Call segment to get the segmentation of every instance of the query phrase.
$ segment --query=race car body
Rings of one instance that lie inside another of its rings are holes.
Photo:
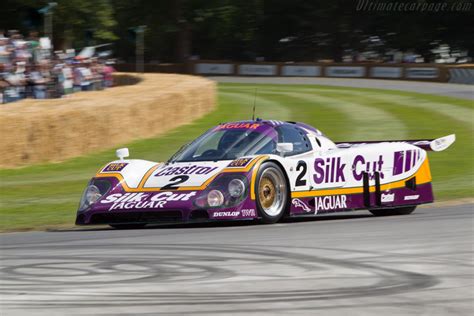
[[[314,216],[329,212],[366,209],[377,215],[410,214],[417,205],[433,201],[430,167],[428,162],[427,151],[440,151],[449,147],[455,140],[455,136],[451,135],[436,139],[366,142],[354,142],[334,143],[317,129],[303,123],[255,120],[221,124],[211,129],[181,149],[166,162],[160,163],[136,159],[125,160],[129,150],[121,149],[116,152],[120,159],[109,163],[98,171],[84,192],[77,215],[76,225],[107,224],[116,227],[136,227],[150,223],[219,220],[247,220],[258,219],[266,223],[273,223],[286,216]]]

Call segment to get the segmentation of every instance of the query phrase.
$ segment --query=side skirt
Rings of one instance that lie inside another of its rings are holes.
[[[391,209],[395,208],[419,205],[433,202],[432,183],[418,184],[414,190],[408,183],[406,187],[382,191],[380,189],[380,175],[374,175],[375,188],[370,189],[364,182],[363,192],[355,194],[347,194],[329,195],[299,198],[292,198],[290,212],[289,216],[307,216],[344,211],[375,209]]]

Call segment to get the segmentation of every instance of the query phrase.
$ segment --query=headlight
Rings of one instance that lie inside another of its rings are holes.
[[[194,206],[200,209],[213,208],[233,207],[242,202],[247,196],[249,192],[249,181],[245,175],[238,173],[224,173],[217,176],[209,185],[206,189],[199,193],[199,194],[194,200]]]
[[[221,191],[217,190],[212,190],[208,193],[207,197],[207,201],[209,206],[214,207],[221,206],[224,202],[224,196]]]
[[[101,198],[102,195],[98,187],[94,185],[88,185],[82,196],[79,209],[81,211],[85,209],[94,203]]]
[[[234,179],[230,181],[228,185],[228,190],[231,197],[236,198],[240,197],[245,191],[245,185],[242,180],[238,179]]]

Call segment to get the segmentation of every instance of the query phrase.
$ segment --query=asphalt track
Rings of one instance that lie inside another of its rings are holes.
[[[204,315],[232,314],[263,315],[348,315],[474,315],[474,238],[473,203],[458,205],[436,204],[420,208],[410,216],[376,217],[365,211],[324,216],[312,219],[294,220],[272,225],[258,225],[248,222],[183,226],[157,226],[139,230],[90,229],[60,230],[2,234],[0,238],[0,315],[178,315],[190,313]],[[470,98],[469,86],[447,85],[436,90],[436,94]],[[344,85],[386,88],[386,81],[350,80]],[[391,88],[430,93],[415,82],[410,89],[399,86],[394,82]],[[298,83],[299,78],[264,78],[266,82]],[[341,85],[340,79],[311,83]],[[253,82],[261,78],[246,78],[245,82]],[[222,80],[243,80],[238,78],[218,78]],[[427,84],[433,90],[440,84]]]
[[[376,217],[365,211],[326,216],[315,219],[296,220],[273,225],[258,225],[247,222],[231,224],[153,227],[145,229],[121,231],[110,229],[16,233],[2,235],[1,258],[1,315],[170,315],[191,313],[204,315],[225,314],[247,314],[368,315],[472,315],[474,310],[473,249],[473,204],[445,207],[425,207],[408,216]]]

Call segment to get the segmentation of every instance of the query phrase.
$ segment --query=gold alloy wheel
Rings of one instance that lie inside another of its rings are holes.
[[[271,179],[267,177],[260,179],[259,190],[259,199],[262,206],[266,209],[270,208],[273,204],[275,200],[276,194],[276,189],[274,184]]]
[[[262,211],[266,216],[273,217],[278,217],[282,215],[285,209],[287,198],[286,180],[280,168],[272,166],[263,170],[258,181],[258,201]]]

